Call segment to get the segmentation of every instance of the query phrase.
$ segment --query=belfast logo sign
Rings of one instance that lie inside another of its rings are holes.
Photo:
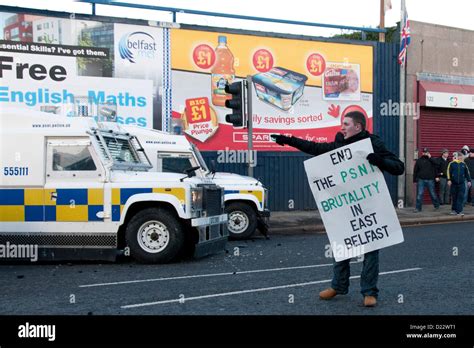
[[[136,59],[154,59],[157,49],[157,45],[154,38],[149,33],[138,31],[126,34],[120,39],[119,44],[119,49],[120,57],[127,60],[132,63],[136,63]]]

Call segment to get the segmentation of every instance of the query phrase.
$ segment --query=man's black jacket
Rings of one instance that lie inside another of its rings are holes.
[[[443,157],[439,157],[435,159],[437,166],[437,171],[439,176],[443,178],[447,178],[447,170],[449,162],[449,160],[444,160]]]
[[[370,137],[374,151],[374,153],[380,155],[383,159],[382,163],[378,165],[380,169],[394,175],[401,175],[404,171],[404,165],[394,154],[387,150],[384,143],[377,135],[371,134],[365,130],[345,140],[342,133],[337,133],[334,142],[322,143],[316,143],[311,141],[307,141],[296,137],[291,137],[286,139],[285,143],[306,153],[316,156],[353,143]]]
[[[469,157],[464,160],[464,161],[470,173],[471,178],[474,178],[474,157]]]
[[[425,155],[423,155],[417,160],[415,164],[413,178],[413,182],[417,182],[418,179],[429,180],[434,180],[438,175],[437,171],[438,167],[435,160]]]

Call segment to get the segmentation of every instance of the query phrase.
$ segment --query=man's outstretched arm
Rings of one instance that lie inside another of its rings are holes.
[[[311,141],[307,141],[296,137],[288,137],[283,135],[275,134],[270,135],[275,141],[278,144],[282,146],[287,145],[298,149],[303,152],[316,156],[330,151],[336,149],[335,143],[316,143]]]

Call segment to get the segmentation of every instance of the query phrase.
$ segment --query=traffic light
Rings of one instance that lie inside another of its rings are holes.
[[[244,85],[243,81],[239,81],[231,84],[226,84],[225,88],[225,92],[232,95],[232,98],[225,101],[225,107],[232,109],[232,114],[227,114],[225,118],[226,122],[233,124],[233,127],[237,127],[242,128],[246,127],[246,118],[244,92]]]

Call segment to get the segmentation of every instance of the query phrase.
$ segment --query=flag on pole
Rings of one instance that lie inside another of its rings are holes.
[[[404,17],[403,26],[401,31],[400,46],[400,50],[398,58],[398,61],[400,65],[404,66],[406,61],[407,47],[409,45],[410,41],[410,30],[408,16],[406,11],[405,10]]]

